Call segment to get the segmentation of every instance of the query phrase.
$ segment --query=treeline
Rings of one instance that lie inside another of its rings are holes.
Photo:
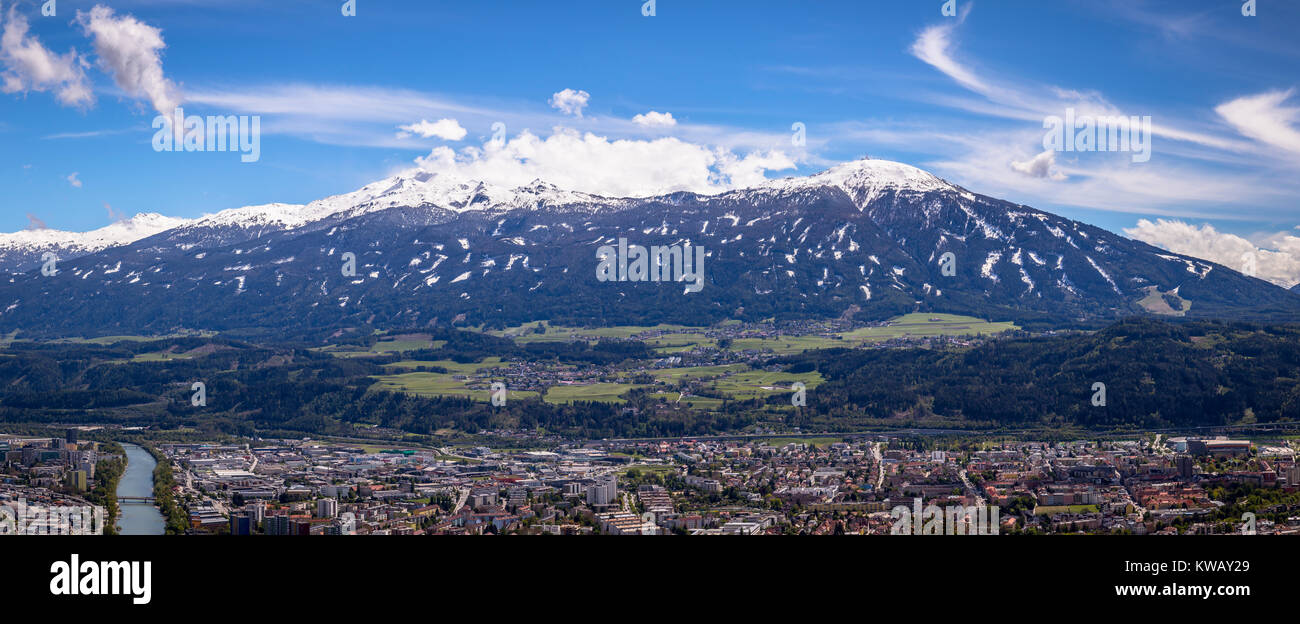
[[[293,345],[254,345],[231,340],[209,344],[178,338],[181,347],[206,349],[189,359],[131,363],[124,354],[153,351],[138,345],[49,344],[14,347],[0,361],[0,422],[32,424],[77,421],[130,426],[187,427],[204,440],[284,433],[353,436],[363,427],[379,426],[421,437],[452,431],[473,435],[486,430],[538,430],[578,438],[691,436],[739,431],[756,425],[834,431],[893,426],[1107,430],[1279,422],[1294,419],[1300,407],[1300,327],[1198,321],[1192,323],[1133,318],[1092,334],[998,338],[973,348],[897,349],[833,349],[775,358],[767,363],[793,374],[818,371],[827,382],[808,390],[806,407],[794,408],[784,392],[765,399],[728,400],[707,413],[667,403],[644,392],[632,392],[626,404],[583,402],[566,405],[512,399],[502,408],[460,397],[423,397],[374,389],[374,376],[387,373],[383,365],[397,359],[479,361],[487,357],[550,359],[586,366],[654,356],[643,342],[611,340],[518,344],[487,334],[448,329],[424,332],[441,342],[439,348],[371,358],[339,358]],[[205,383],[205,405],[192,405],[193,381]]]
[[[170,461],[163,453],[150,446],[142,447],[156,459],[156,466],[153,473],[154,493],[155,500],[165,520],[165,534],[172,535],[185,533],[189,528],[188,514],[180,503],[176,499],[174,492],[175,483]]]
[[[901,421],[934,418],[969,424],[1032,426],[1072,425],[1098,429],[1220,425],[1294,420],[1300,401],[1300,328],[1204,322],[1178,324],[1151,319],[1132,319],[1093,334],[999,340],[966,350],[821,350],[774,360],[794,371],[818,370],[829,381],[808,393],[808,411],[824,420],[872,418]]]
[[[85,494],[85,499],[92,503],[104,507],[105,511],[103,534],[108,535],[117,535],[116,520],[119,514],[119,507],[116,496],[116,489],[121,477],[125,470],[126,462],[124,454],[113,458],[98,461],[95,466],[95,487]],[[118,452],[123,452],[119,445]]]

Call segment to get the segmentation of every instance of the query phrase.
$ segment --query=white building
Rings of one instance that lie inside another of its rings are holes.
[[[618,494],[616,476],[612,475],[608,475],[594,485],[587,487],[587,503],[594,506],[612,504],[617,498]]]
[[[317,516],[323,518],[332,518],[338,515],[338,500],[331,498],[324,498],[317,501]]]

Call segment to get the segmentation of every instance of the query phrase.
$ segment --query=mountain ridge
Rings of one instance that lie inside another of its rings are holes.
[[[680,192],[645,198],[609,198],[561,190],[543,182],[510,188],[426,174],[390,178],[304,208],[284,204],[272,217],[240,220],[247,212],[191,223],[131,243],[60,262],[60,274],[51,277],[29,270],[0,284],[0,330],[55,334],[71,332],[166,333],[183,328],[212,329],[340,326],[406,327],[454,323],[497,326],[544,319],[583,324],[706,324],[725,319],[791,319],[837,317],[853,308],[861,321],[917,310],[947,311],[1052,325],[1097,323],[1138,314],[1232,318],[1300,318],[1300,296],[1210,262],[1165,251],[1080,222],[966,190],[911,166],[868,159],[844,164],[812,176],[782,179],[715,194]],[[644,246],[701,245],[708,249],[704,292],[683,296],[681,288],[646,282],[603,283],[595,275],[597,249],[623,239]],[[354,254],[355,275],[342,274],[348,252]]]

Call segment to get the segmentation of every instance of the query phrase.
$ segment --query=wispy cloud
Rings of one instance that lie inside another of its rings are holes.
[[[1264,143],[1292,152],[1300,152],[1300,130],[1296,127],[1300,119],[1300,108],[1282,105],[1294,94],[1294,88],[1284,91],[1275,91],[1234,99],[1215,108],[1216,112],[1243,135]]]
[[[41,138],[45,140],[74,139],[94,138],[124,134],[143,131],[147,128],[145,125],[126,128],[97,130],[77,132],[66,132],[47,135]]]
[[[967,95],[919,91],[919,99],[997,123],[976,131],[954,132],[950,124],[943,132],[924,126],[863,125],[873,138],[937,154],[928,165],[941,173],[986,190],[1039,203],[1145,214],[1213,218],[1240,217],[1238,206],[1252,203],[1275,206],[1300,193],[1300,162],[1270,157],[1275,148],[1300,148],[1300,133],[1296,132],[1297,110],[1282,105],[1291,92],[1275,92],[1234,100],[1218,107],[1217,112],[1228,124],[1186,120],[1157,110],[1131,111],[1114,104],[1101,91],[1035,84],[1003,71],[982,75],[976,59],[957,50],[957,36],[968,16],[923,28],[909,49],[911,54],[953,81]],[[1142,164],[1130,163],[1113,153],[1081,152],[1042,152],[1042,126],[1047,116],[1059,116],[1071,108],[1078,116],[1107,117],[1152,116],[1151,133],[1157,139],[1156,158]],[[1255,216],[1266,219],[1266,211],[1256,211]]]
[[[965,3],[957,20],[930,26],[923,30],[912,45],[911,52],[916,57],[939,70],[970,90],[987,95],[993,95],[994,89],[969,68],[954,59],[951,53],[955,31],[965,20],[970,11],[971,4]]]
[[[192,106],[214,110],[263,115],[263,135],[285,134],[320,143],[333,145],[417,149],[428,147],[392,131],[395,126],[408,125],[415,119],[455,119],[471,136],[487,138],[495,123],[503,123],[511,136],[525,130],[542,130],[562,126],[616,138],[662,138],[664,128],[609,114],[585,115],[581,118],[551,111],[546,100],[535,102],[456,96],[374,86],[317,84],[246,85],[217,88],[187,88],[186,99]],[[688,124],[675,120],[671,135],[687,141],[742,151],[783,149],[803,162],[809,153],[828,141],[825,135],[811,135],[806,146],[795,150],[785,129],[765,131],[715,124]]]

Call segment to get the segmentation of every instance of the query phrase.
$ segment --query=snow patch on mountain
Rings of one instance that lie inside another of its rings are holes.
[[[825,171],[811,176],[786,178],[767,182],[756,188],[777,191],[798,191],[827,186],[839,188],[851,197],[860,210],[888,191],[907,191],[919,193],[942,191],[962,192],[960,188],[920,169],[901,163],[883,160],[863,159],[840,164]]]
[[[0,249],[50,249],[61,248],[90,253],[116,246],[125,245],[186,224],[190,220],[170,217],[155,213],[141,213],[127,220],[119,221],[108,226],[87,232],[73,232],[50,229],[32,229],[11,233],[0,233]]]

